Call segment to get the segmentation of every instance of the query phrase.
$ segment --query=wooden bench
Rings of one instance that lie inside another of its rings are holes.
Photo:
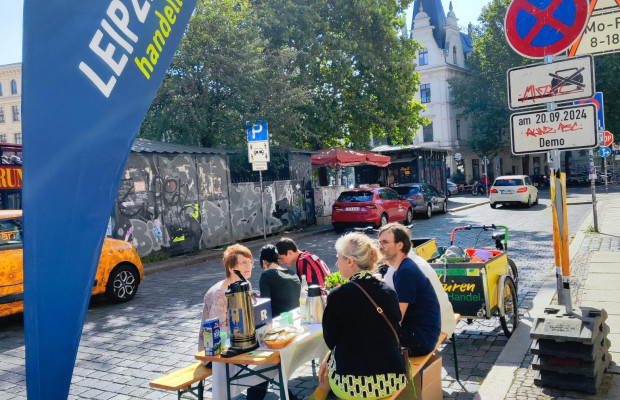
[[[177,391],[178,399],[180,400],[182,395],[185,393],[190,393],[197,397],[198,400],[203,400],[204,386],[204,380],[212,375],[212,370],[204,366],[203,362],[198,362],[174,371],[158,378],[150,382],[150,386],[156,388],[173,391]],[[198,385],[192,387],[193,383],[198,383]]]
[[[426,364],[437,349],[447,338],[447,333],[442,332],[439,337],[438,341],[434,350],[426,355],[413,357],[409,357],[409,364],[410,372],[412,379],[419,374],[422,369]],[[456,380],[459,381],[458,365],[456,349],[456,338],[454,332],[451,337],[451,341],[453,346],[455,366],[455,370]],[[391,400],[396,400],[407,387],[403,387],[389,398]],[[460,314],[455,313],[454,316],[457,324],[461,317]]]

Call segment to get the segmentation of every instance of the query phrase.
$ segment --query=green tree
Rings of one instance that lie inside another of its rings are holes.
[[[302,138],[300,145],[313,149],[337,144],[352,145],[357,148],[367,148],[371,137],[387,137],[390,143],[410,143],[421,122],[419,114],[423,107],[412,98],[419,85],[419,76],[414,70],[414,57],[419,46],[417,42],[399,36],[400,29],[405,25],[404,12],[411,0],[334,0],[321,2],[304,0],[255,0],[255,4],[271,46],[293,48],[298,51],[296,64],[300,70],[299,82],[312,91],[312,103],[304,107],[307,136]]]
[[[267,48],[267,40],[261,37],[260,26],[250,3],[245,0],[200,0],[197,5],[187,30],[159,91],[150,108],[140,130],[141,137],[194,145],[237,147],[245,146],[245,122],[249,120],[267,119],[272,137],[277,137],[281,144],[291,144],[289,138],[294,136],[293,131],[300,129],[305,115],[299,110],[310,101],[310,93],[295,82],[298,72],[294,65],[297,52],[290,48]]]
[[[510,0],[493,0],[488,6],[484,7],[479,18],[480,25],[475,27],[473,37],[473,50],[468,56],[467,61],[468,73],[449,80],[451,91],[454,98],[453,103],[456,107],[461,107],[472,122],[472,134],[469,144],[473,151],[481,156],[494,156],[503,149],[508,132],[509,126],[510,111],[507,104],[507,88],[506,75],[509,68],[526,64],[528,60],[513,51],[505,38],[504,19]]]
[[[405,23],[403,10],[410,4],[411,0],[333,0],[326,2],[303,0],[200,0],[178,51],[141,128],[140,136],[159,140],[163,138],[173,142],[207,146],[223,145],[240,147],[244,145],[245,120],[268,120],[270,136],[275,144],[288,147],[316,149],[337,144],[367,148],[371,137],[387,137],[390,143],[410,143],[421,122],[419,114],[423,107],[413,99],[419,83],[413,60],[418,47],[417,42],[398,36]]]
[[[620,143],[620,53],[601,55],[595,57],[596,87],[597,91],[603,92],[604,98],[605,128],[614,134],[614,139],[616,143]]]

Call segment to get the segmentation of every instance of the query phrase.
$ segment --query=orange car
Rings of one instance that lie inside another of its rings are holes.
[[[143,265],[136,251],[131,244],[120,240],[105,238],[93,287],[92,295],[104,293],[111,301],[120,303],[131,300],[137,292],[138,288],[144,277]],[[0,210],[0,317],[11,315],[23,311],[23,233],[22,210]]]

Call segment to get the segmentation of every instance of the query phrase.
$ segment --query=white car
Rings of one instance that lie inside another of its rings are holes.
[[[512,175],[510,176],[501,176],[495,179],[491,188],[489,198],[491,208],[496,208],[499,204],[503,205],[516,203],[525,205],[530,208],[533,204],[538,204],[539,198],[538,190],[533,184],[529,176],[525,175]]]

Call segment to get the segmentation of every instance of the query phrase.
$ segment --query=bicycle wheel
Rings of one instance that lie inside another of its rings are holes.
[[[518,270],[516,265],[512,259],[508,258],[508,263],[511,270],[511,275],[514,280],[516,286],[518,286]]]
[[[511,277],[507,277],[504,282],[504,294],[503,308],[504,316],[500,316],[500,322],[505,335],[510,338],[518,323],[518,303],[516,287]]]

